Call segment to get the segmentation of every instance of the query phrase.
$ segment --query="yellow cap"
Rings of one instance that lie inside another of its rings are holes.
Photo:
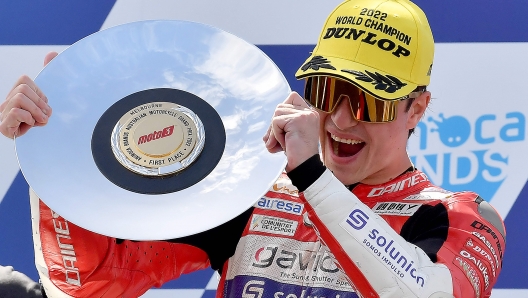
[[[339,5],[328,17],[322,31],[318,42],[312,54],[295,74],[298,79],[314,76],[331,76],[341,78],[350,82],[376,97],[387,100],[402,98],[412,92],[418,86],[425,86],[429,84],[434,52],[434,42],[431,30],[425,14],[418,6],[408,0],[348,0]]]

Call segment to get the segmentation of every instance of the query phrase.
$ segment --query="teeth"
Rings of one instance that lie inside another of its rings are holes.
[[[334,141],[349,144],[356,144],[363,143],[363,141],[350,139],[343,139],[336,136],[332,134],[331,133],[331,137]],[[337,149],[337,143],[334,143],[334,151],[338,150]]]

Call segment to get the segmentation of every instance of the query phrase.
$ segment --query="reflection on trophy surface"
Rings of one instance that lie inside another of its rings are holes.
[[[283,169],[286,160],[282,154],[261,154],[266,150],[261,139],[268,127],[274,107],[290,93],[289,85],[275,64],[256,47],[222,30],[202,24],[182,21],[143,21],[113,27],[88,36],[63,51],[42,70],[34,81],[54,104],[54,116],[47,125],[16,140],[16,149],[21,169],[32,189],[53,210],[79,226],[101,234],[126,239],[149,240],[175,238],[198,233],[225,222],[246,210],[266,192]],[[38,159],[45,150],[46,159]]]

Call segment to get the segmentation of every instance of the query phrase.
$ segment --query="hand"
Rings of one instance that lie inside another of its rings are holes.
[[[319,152],[319,117],[318,113],[309,107],[299,94],[292,92],[285,101],[277,106],[269,128],[263,139],[269,152],[274,153],[284,151],[287,157],[288,163],[286,167],[287,172],[292,170],[306,160]]]
[[[52,111],[48,104],[48,100],[32,79],[23,74],[17,81],[14,86],[8,94],[6,99],[0,106],[0,132],[8,138],[18,137],[24,134],[33,126],[42,126],[47,123]],[[58,55],[56,52],[49,52],[44,59],[44,65],[47,65],[52,59]]]

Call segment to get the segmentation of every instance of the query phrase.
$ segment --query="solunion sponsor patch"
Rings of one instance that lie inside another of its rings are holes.
[[[250,231],[255,231],[267,233],[291,236],[295,234],[297,228],[298,222],[296,221],[276,217],[254,214],[251,221]]]

